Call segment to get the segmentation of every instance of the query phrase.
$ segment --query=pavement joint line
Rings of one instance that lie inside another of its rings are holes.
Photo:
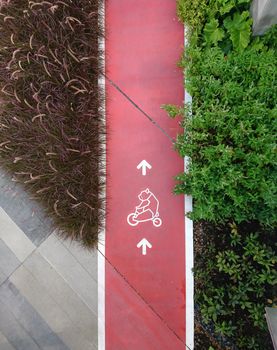
[[[109,82],[112,86],[122,94],[135,108],[139,111],[155,126],[156,126],[174,145],[175,141],[167,132],[164,128],[159,125],[157,121],[156,121],[147,113],[126,93],[111,79],[104,73],[101,73]]]
[[[15,200],[16,198],[16,203],[15,207],[19,207],[18,206],[18,201],[22,202],[20,203],[19,204],[26,205],[26,202],[32,203],[31,199],[29,198],[24,198],[24,194],[19,192],[16,196],[13,196],[6,188],[6,191],[4,187],[8,185],[4,185],[0,187],[1,190],[5,190],[2,192],[6,192],[7,193],[10,199]],[[32,210],[32,217],[35,216],[41,224],[45,225],[45,222],[36,212]],[[15,215],[12,213],[13,214],[8,214],[12,221],[14,221],[17,226],[23,231],[26,236],[27,237],[28,237],[21,226],[23,226],[22,225],[16,222],[14,218]],[[37,247],[38,247],[51,235],[49,235],[44,238],[41,241]],[[42,213],[44,213],[44,210],[42,208],[38,208],[38,210]],[[17,183],[15,186],[20,188],[20,187]],[[7,179],[7,176],[4,177],[9,181],[11,179]],[[4,210],[6,211],[7,210],[3,207]],[[31,209],[33,208],[30,205]],[[23,191],[22,187],[21,190]]]
[[[98,317],[97,313],[91,308],[80,294],[80,293],[73,289],[70,285],[66,278],[61,274],[50,260],[38,250],[37,252],[42,256],[45,261],[47,261],[47,262],[55,271],[66,283],[71,289],[79,298],[93,314],[97,317]],[[57,237],[54,232],[56,231],[54,231],[48,238],[53,235],[55,235],[55,237]],[[60,243],[62,244],[62,242],[60,238],[58,238]],[[74,259],[78,262],[78,260],[72,255]]]
[[[9,280],[12,275],[21,267],[22,267],[28,258],[31,257],[32,254],[36,252],[37,248],[36,248],[21,262],[20,263],[6,278],[1,282],[3,283],[0,283],[0,287]]]
[[[56,304],[58,305],[61,310],[65,313],[69,320],[73,323],[78,327],[78,325],[77,321],[74,320],[67,311],[67,309],[65,308],[60,304],[58,302],[48,291],[46,288],[46,293],[49,298]],[[71,287],[62,277],[55,269],[55,273],[61,277],[67,286],[75,295],[79,297],[79,296]],[[28,267],[24,265],[23,267],[27,270],[38,283],[40,283],[40,282],[30,269]],[[43,258],[41,259],[47,260],[38,252],[37,253]],[[95,316],[91,309],[88,308],[91,313]],[[80,298],[79,298],[82,303],[84,303],[84,301]],[[86,303],[85,306],[87,307]],[[50,264],[49,265],[52,267]],[[96,317],[97,319],[97,314]],[[15,274],[15,271],[14,272]]]
[[[77,257],[73,254],[72,253],[69,249],[64,243],[62,240],[61,242],[64,247],[76,260],[84,269],[96,283],[98,283],[97,279],[94,278],[92,274],[91,276],[91,272],[89,272],[89,271],[81,262]]]
[[[111,262],[98,248],[98,251],[110,265],[114,270],[127,284],[137,295],[152,312],[158,317],[169,330],[169,331],[173,333],[178,340],[189,350],[192,350],[172,328],[173,327],[170,327],[166,321],[155,309],[152,305],[147,302],[147,301],[141,294],[128,280]]]

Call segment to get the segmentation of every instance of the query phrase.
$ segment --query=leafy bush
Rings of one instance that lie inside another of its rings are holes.
[[[100,166],[101,154],[101,136],[103,132],[103,125],[100,107],[101,97],[98,88],[98,81],[100,62],[100,53],[98,47],[98,41],[101,31],[99,27],[98,0],[47,1],[37,2],[22,0],[11,0],[1,9],[0,18],[0,88],[1,92],[0,147],[0,164],[8,169],[14,176],[14,180],[24,184],[34,197],[41,201],[60,229],[63,236],[77,240],[90,247],[96,245],[101,218],[102,202],[100,198],[101,186],[99,178],[103,170]]]
[[[276,292],[277,278],[276,262],[277,264],[275,234],[256,225],[242,225],[241,228],[232,223],[229,230],[224,226],[213,227],[208,225],[205,226],[206,234],[210,236],[205,243],[209,246],[196,256],[195,273],[197,285],[196,301],[200,307],[202,316],[205,322],[213,321],[216,332],[224,336],[235,338],[237,345],[242,349],[271,349],[271,344],[264,315],[264,306],[277,306]]]
[[[191,32],[200,34],[204,45],[216,45],[218,44],[227,51],[228,51],[232,48],[239,51],[247,47],[250,41],[252,19],[250,18],[249,7],[250,0],[195,0],[191,1],[185,0],[177,0],[178,5],[177,10],[180,19],[184,22]]]
[[[252,20],[249,12],[250,0],[210,0],[202,1],[178,0],[179,16],[189,28],[189,44],[180,63],[185,70],[186,88],[192,96],[192,104],[188,103],[183,107],[168,105],[164,106],[170,117],[182,116],[183,134],[177,136],[176,147],[182,157],[189,156],[188,172],[180,174],[177,178],[176,193],[192,195],[194,201],[193,212],[188,215],[194,220],[196,253],[195,258],[195,298],[205,322],[214,324],[215,333],[229,338],[241,349],[271,349],[272,346],[264,315],[265,305],[276,306],[276,286],[277,282],[276,267],[276,234],[274,230],[277,221],[276,194],[277,163],[276,150],[277,115],[277,25],[261,37],[253,37],[251,31]]]
[[[185,23],[192,29],[195,29],[201,27],[201,26],[204,22],[206,14],[208,10],[207,4],[208,0],[194,0],[188,1],[178,0],[177,3],[177,12],[180,19]]]
[[[192,218],[221,222],[227,220],[234,220],[238,222],[250,220],[258,220],[266,224],[272,225],[276,224],[276,199],[276,150],[277,112],[276,102],[277,98],[277,86],[275,82],[277,78],[277,56],[275,50],[267,49],[261,53],[255,49],[251,48],[240,53],[231,53],[226,57],[219,47],[204,49],[201,53],[193,48],[188,51],[190,60],[186,63],[188,77],[187,88],[193,97],[193,118],[186,117],[183,122],[185,133],[177,138],[177,147],[182,156],[186,155],[190,157],[189,173],[178,176],[180,183],[176,189],[176,193],[183,193],[192,194],[195,202]]]
[[[229,1],[210,1],[211,9],[207,12],[216,14],[218,18],[206,18],[206,24],[190,35],[190,44],[181,62],[186,71],[186,88],[193,97],[193,108],[187,105],[184,110],[170,106],[165,107],[172,117],[178,114],[185,114],[183,124],[185,133],[178,136],[176,145],[181,155],[190,156],[189,173],[178,176],[179,183],[175,192],[191,194],[194,199],[194,210],[191,216],[195,220],[200,219],[219,222],[234,220],[238,222],[256,220],[268,225],[275,225],[277,217],[276,212],[276,171],[277,93],[277,64],[275,27],[263,38],[250,38],[250,25],[249,12],[244,9],[248,1]],[[230,14],[220,8],[224,4],[234,4]],[[239,11],[238,5],[244,6]],[[183,0],[183,4],[188,2]]]

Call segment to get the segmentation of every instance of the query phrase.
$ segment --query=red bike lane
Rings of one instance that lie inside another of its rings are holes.
[[[186,336],[185,323],[186,299],[184,197],[173,195],[174,176],[183,171],[184,163],[175,151],[171,140],[124,96],[108,79],[116,84],[163,128],[170,137],[174,138],[179,130],[178,121],[169,119],[160,106],[165,103],[181,104],[184,98],[182,71],[176,65],[182,51],[184,39],[183,26],[177,21],[175,0],[108,0],[106,4],[106,76],[106,114],[107,136],[107,211],[105,245],[107,259],[105,269],[105,341],[107,350],[173,350],[184,349]]]

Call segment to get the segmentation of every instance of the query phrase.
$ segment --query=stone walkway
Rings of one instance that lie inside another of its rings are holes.
[[[0,350],[36,350],[40,349],[51,350],[92,350],[97,349],[97,256],[96,252],[87,252],[74,243],[61,241],[54,232],[51,221],[45,215],[40,207],[33,201],[29,199],[27,194],[4,173],[0,171]]]

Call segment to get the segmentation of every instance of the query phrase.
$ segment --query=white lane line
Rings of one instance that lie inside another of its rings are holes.
[[[185,240],[186,272],[186,344],[193,350],[194,348],[194,278],[193,274],[194,258],[193,233],[193,222],[186,215],[185,217]],[[185,214],[193,210],[192,201],[192,197],[185,194]],[[192,98],[185,88],[185,103],[192,103]],[[185,172],[188,171],[188,164],[189,158],[186,156],[184,160]],[[188,47],[187,34],[186,28],[184,33],[185,41],[185,47]],[[185,80],[186,78],[186,71],[185,73]]]
[[[105,350],[105,237],[106,215],[106,210],[104,210],[103,221],[103,228],[101,233],[99,237],[98,249],[97,253],[98,275],[98,350]],[[105,101],[105,77],[101,74],[98,81],[99,89],[104,93],[103,111],[103,115],[105,119],[106,114]],[[99,9],[100,17],[100,24],[105,32],[105,1],[101,1]],[[105,71],[105,38],[103,37],[99,39],[99,48],[103,53],[103,62],[102,62],[104,73]],[[106,137],[101,135],[101,143],[103,142],[104,145],[103,150],[103,164],[106,168]],[[102,196],[105,201],[106,195],[106,188],[104,186]],[[106,179],[104,177],[104,184]]]

